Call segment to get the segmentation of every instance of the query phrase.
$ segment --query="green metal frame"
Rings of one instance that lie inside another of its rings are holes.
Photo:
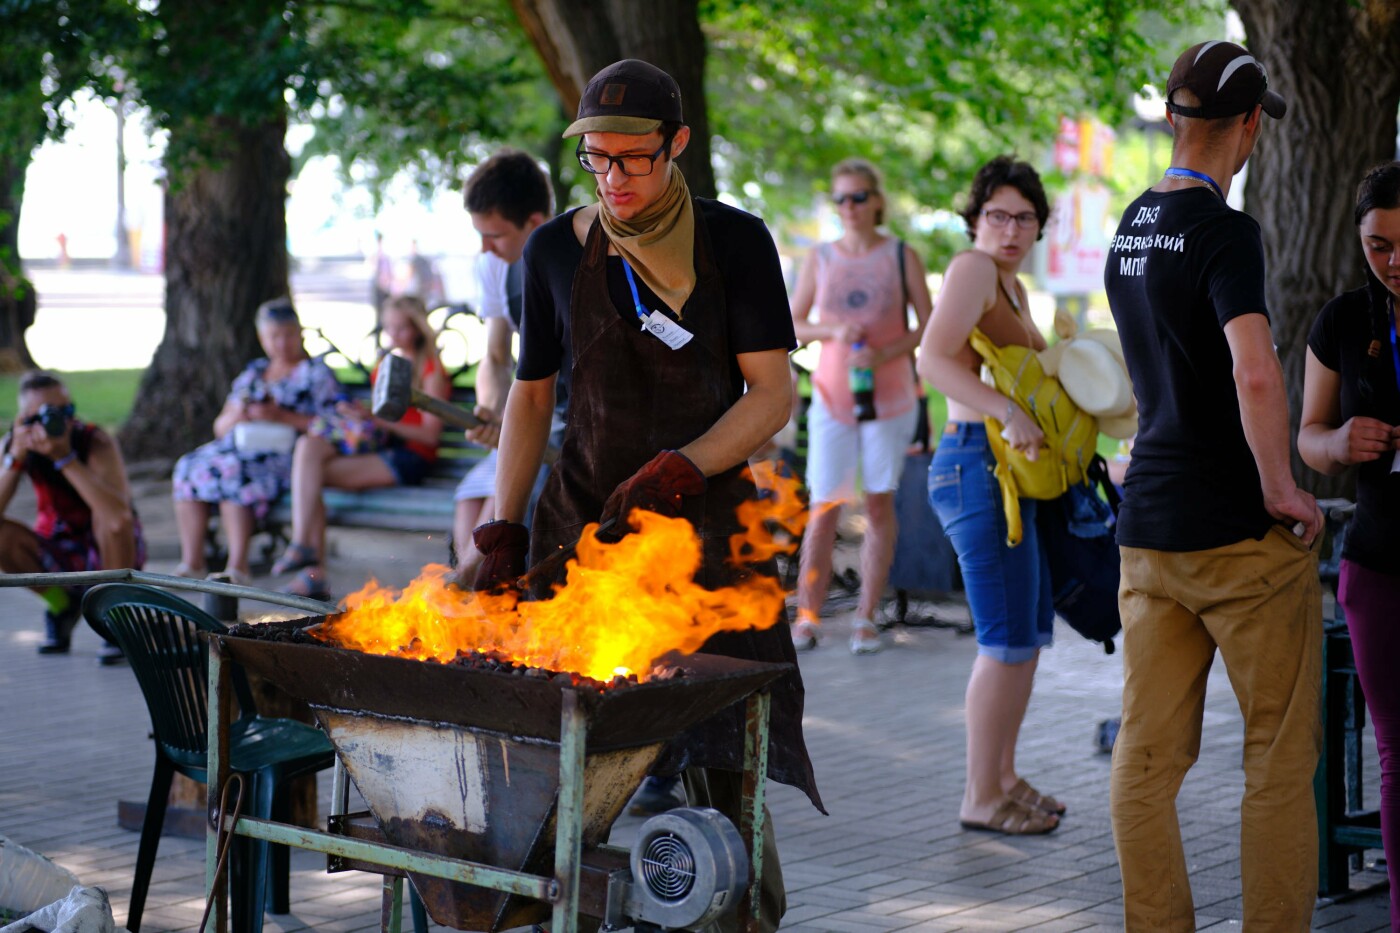
[[[546,877],[262,819],[224,817],[223,830],[231,833],[528,897],[553,904],[551,933],[578,933],[579,881],[582,861],[583,781],[587,732],[585,717],[572,690],[563,693],[554,878]],[[215,821],[222,789],[229,779],[228,729],[231,711],[229,671],[220,640],[213,638],[209,650],[209,741],[208,784],[209,825],[206,848],[206,893],[217,900],[206,933],[227,933],[226,874],[216,873],[219,826]],[[752,855],[753,873],[743,910],[745,932],[757,933],[769,732],[769,697],[762,690],[747,698],[743,820],[739,830]],[[384,930],[398,933],[403,898],[402,877],[385,877]],[[349,788],[338,766],[332,798],[340,806]]]
[[[1323,747],[1314,781],[1319,833],[1319,871],[1318,888],[1320,896],[1336,898],[1350,893],[1351,862],[1368,849],[1382,849],[1379,810],[1363,809],[1362,755],[1361,735],[1366,723],[1366,709],[1352,651],[1350,637],[1339,606],[1336,617],[1324,628],[1322,689],[1323,705]]]

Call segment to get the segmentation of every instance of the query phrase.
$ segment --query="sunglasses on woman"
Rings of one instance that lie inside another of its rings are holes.
[[[838,207],[844,205],[848,200],[854,204],[863,204],[867,202],[873,193],[868,190],[863,190],[846,194],[836,194],[832,196],[832,202]]]

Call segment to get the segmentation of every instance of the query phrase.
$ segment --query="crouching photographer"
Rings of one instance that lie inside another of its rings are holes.
[[[0,442],[4,455],[0,476],[0,570],[10,573],[66,572],[143,567],[146,551],[133,506],[125,468],[116,440],[102,430],[77,418],[69,392],[60,380],[48,372],[30,371],[20,378],[16,425]],[[38,648],[40,654],[67,654],[73,630],[80,620],[83,588],[52,586],[36,590],[45,604],[45,639]],[[32,528],[4,515],[25,475],[32,483],[37,501],[36,519]],[[123,659],[118,647],[107,642],[99,649],[98,662],[109,665]]]

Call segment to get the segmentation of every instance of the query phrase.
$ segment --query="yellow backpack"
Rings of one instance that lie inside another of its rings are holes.
[[[1007,544],[1014,548],[1022,539],[1019,497],[1046,500],[1058,498],[1071,486],[1086,482],[1086,471],[1096,451],[1098,432],[1096,419],[1076,406],[1055,377],[1045,374],[1036,350],[1019,345],[997,347],[976,327],[968,338],[972,348],[981,356],[996,388],[1012,399],[1039,425],[1045,440],[1035,461],[1009,446],[1001,435],[1004,426],[997,418],[985,417],[989,443],[997,463],[995,473],[1000,485],[1008,529]]]

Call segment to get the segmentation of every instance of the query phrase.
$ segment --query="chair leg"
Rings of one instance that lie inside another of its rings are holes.
[[[270,868],[270,844],[263,840],[249,839],[249,886],[247,902],[249,908],[247,933],[262,933],[265,907],[269,897],[268,888]],[[272,818],[277,785],[273,774],[263,770],[254,776],[254,816],[266,819]]]
[[[414,933],[427,933],[429,925],[425,907],[413,883],[409,879],[407,886],[409,890],[410,906]]]
[[[290,850],[288,846],[279,844],[270,844],[268,872],[268,893],[266,907],[267,911],[275,915],[284,915],[290,912],[289,880],[290,866]],[[290,785],[284,785],[274,789],[271,807],[271,819],[285,823],[290,821],[290,804],[289,795]]]
[[[157,751],[155,768],[150,789],[139,845],[126,926],[131,933],[139,933],[140,924],[168,804],[168,799],[175,768]]]

